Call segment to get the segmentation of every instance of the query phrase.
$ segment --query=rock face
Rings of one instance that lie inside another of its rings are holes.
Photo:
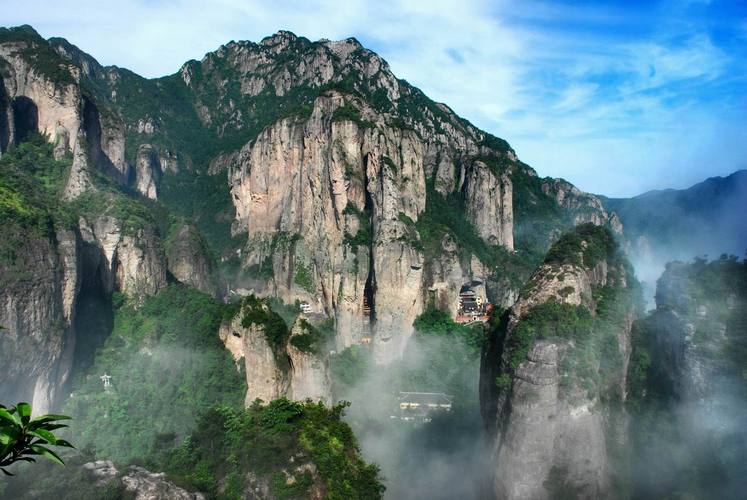
[[[247,393],[245,402],[247,406],[257,399],[268,402],[281,397],[302,401],[309,399],[331,403],[331,381],[329,371],[329,356],[320,346],[315,346],[313,337],[317,332],[303,317],[299,317],[289,331],[284,330],[284,324],[276,323],[273,332],[268,334],[268,328],[273,328],[271,324],[246,323],[248,306],[254,311],[260,307],[262,316],[274,314],[266,304],[259,303],[251,306],[244,305],[239,313],[229,322],[223,324],[220,331],[220,337],[233,356],[236,363],[244,363],[247,382]],[[281,339],[271,345],[270,340],[274,334]],[[303,336],[308,342],[300,342],[292,340]],[[283,321],[278,316],[275,321]]]
[[[122,484],[127,492],[136,500],[204,500],[204,495],[200,493],[191,493],[177,486],[165,479],[165,474],[151,472],[139,466],[131,466],[124,472],[120,472],[110,460],[99,460],[85,464],[81,467],[89,472],[93,479],[95,479],[98,486],[105,487],[113,481]]]
[[[313,328],[304,318],[299,317],[293,325],[291,329],[287,351],[290,362],[291,377],[288,394],[291,399],[302,401],[308,399],[316,401],[322,401],[329,405],[332,401],[331,394],[331,381],[329,367],[329,357],[324,353],[319,353],[320,347],[313,350],[305,349],[303,340],[311,338],[315,335]]]
[[[744,310],[744,297],[740,297],[739,287],[744,279],[737,264],[729,279],[729,283],[718,289],[714,283],[718,281],[727,282],[723,275],[724,271],[718,270],[718,262],[709,264],[715,269],[711,275],[698,276],[695,271],[697,264],[687,264],[680,262],[671,262],[657,283],[656,309],[646,321],[646,328],[652,335],[651,352],[655,353],[652,364],[653,372],[650,376],[670,391],[673,397],[680,401],[693,402],[706,406],[709,400],[716,399],[720,393],[725,392],[721,386],[730,374],[722,355],[731,352],[742,334],[737,325],[739,312]],[[705,294],[705,289],[717,291]]]
[[[117,290],[136,300],[155,294],[166,286],[166,262],[153,228],[143,228],[138,234],[123,234],[120,220],[102,215],[90,224],[81,218],[79,230],[57,230],[53,240],[21,233],[15,261],[0,265],[1,300],[0,323],[5,329],[0,336],[0,358],[5,362],[0,394],[3,400],[20,401],[31,399],[35,412],[50,411],[58,402],[70,372],[76,341],[85,341],[86,332],[75,332],[76,310],[81,293],[87,290],[106,296]]]
[[[563,207],[571,216],[575,224],[592,223],[599,225],[607,225],[617,234],[622,235],[623,226],[618,216],[613,212],[607,212],[599,198],[591,194],[583,192],[568,182],[561,179],[553,179],[542,182],[542,189],[544,193],[555,198],[559,206]]]
[[[266,284],[266,290],[288,302],[298,299],[321,304],[324,311],[336,318],[338,325],[338,346],[342,348],[357,342],[367,333],[361,320],[365,302],[372,310],[374,343],[379,359],[385,362],[399,355],[412,330],[413,319],[423,311],[428,285],[423,278],[424,258],[418,247],[418,236],[412,225],[425,209],[426,160],[428,146],[414,133],[388,127],[381,122],[375,127],[363,126],[360,120],[331,120],[341,106],[353,106],[340,95],[318,98],[308,120],[285,119],[268,128],[242,150],[234,161],[229,174],[236,211],[235,231],[249,233],[243,261],[247,267],[263,265],[269,258],[273,270],[271,283]],[[510,180],[506,175],[497,178],[479,161],[470,170],[471,174],[461,182],[468,209],[478,229],[490,243],[513,247]],[[382,120],[364,103],[356,102],[366,120]],[[349,242],[360,230],[370,243]],[[309,274],[309,280],[299,280],[299,267]]]
[[[731,446],[740,446],[747,441],[745,419],[747,404],[746,352],[744,348],[747,338],[747,264],[726,257],[710,262],[698,258],[692,263],[670,262],[657,283],[656,310],[636,324],[630,378],[630,399],[636,403],[631,412],[634,458],[632,465],[635,479],[633,497],[650,498],[671,493],[679,497],[738,498],[747,485],[743,461],[738,453],[724,453]],[[697,472],[711,467],[717,472],[701,476]],[[678,455],[672,460],[672,449],[677,449]]]
[[[26,237],[22,247],[23,251],[13,263],[0,265],[0,323],[4,328],[0,333],[0,357],[3,361],[2,388],[3,401],[26,401],[30,399],[35,412],[42,413],[48,411],[59,396],[70,370],[74,340],[72,325],[76,294],[80,285],[78,265],[77,240],[69,233],[60,234],[58,245],[50,239],[39,237]]]
[[[173,484],[165,479],[165,474],[161,473],[153,473],[141,467],[135,466],[130,466],[126,474],[120,478],[125,487],[126,491],[134,493],[135,500],[204,500],[205,496],[200,493],[191,493]]]
[[[118,246],[114,270],[115,274],[115,282],[120,290],[129,296],[139,298],[155,294],[167,285],[166,274],[166,262],[153,228],[146,227],[133,234],[123,234]]]
[[[497,176],[481,161],[476,161],[466,170],[463,191],[468,215],[479,235],[489,243],[495,245],[501,245],[510,250],[514,250],[513,229],[513,217],[512,184],[508,172],[504,172]]]
[[[78,133],[73,150],[73,161],[63,195],[63,199],[67,201],[71,201],[76,199],[83,193],[93,188],[93,183],[89,166],[88,155],[85,132],[81,129]]]
[[[135,169],[136,175],[136,189],[143,195],[151,199],[157,199],[157,182],[161,174],[161,169],[155,149],[150,144],[145,144],[139,147],[137,156]]]
[[[220,155],[209,166],[213,174],[227,169],[236,216],[233,234],[248,233],[242,259],[245,268],[266,270],[250,287],[264,295],[275,295],[287,302],[308,301],[336,320],[338,348],[344,348],[372,335],[376,357],[383,364],[400,355],[412,329],[412,320],[422,312],[433,291],[450,310],[456,307],[456,292],[440,294],[457,281],[456,290],[471,280],[486,283],[492,272],[469,274],[479,268],[455,259],[425,260],[417,225],[432,195],[460,200],[466,221],[488,245],[499,245],[511,252],[514,248],[514,194],[512,174],[525,169],[509,146],[462,122],[444,105],[423,106],[417,116],[382,110],[367,99],[331,90],[314,99],[310,113],[273,122],[237,153]],[[257,45],[242,42],[229,44],[201,61],[203,75],[219,62],[241,68],[241,92],[251,97],[271,87],[277,95],[309,85],[321,85],[360,73],[369,77],[368,90],[403,108],[416,92],[395,79],[385,62],[352,40],[311,44],[283,31]],[[572,222],[614,223],[597,198],[584,194],[568,183],[546,187],[563,211],[574,211]],[[505,280],[497,279],[487,288],[493,302],[509,306],[516,296]],[[304,64],[286,66],[272,63],[280,50],[299,52]],[[195,85],[193,64],[183,67],[182,77],[187,85]],[[208,110],[201,117],[206,124],[214,123],[215,115]],[[232,113],[230,126],[239,126],[242,118]],[[407,128],[392,125],[394,118],[408,122]],[[464,242],[452,241],[445,245],[458,247]]]
[[[123,221],[108,215],[103,215],[93,220],[92,223],[82,218],[79,223],[83,240],[92,247],[100,249],[99,254],[93,256],[92,268],[101,277],[103,290],[108,291],[118,290],[133,298],[140,299],[148,295],[154,295],[167,285],[166,272],[166,260],[154,228],[147,226],[138,229],[134,232],[123,230]]]
[[[221,292],[214,274],[215,270],[211,259],[206,241],[195,227],[189,224],[181,224],[170,236],[166,242],[166,255],[168,262],[168,271],[179,281],[194,287],[213,296],[218,296]]]
[[[497,467],[493,485],[497,498],[554,498],[552,481],[559,475],[559,481],[571,484],[579,498],[599,498],[607,496],[609,485],[603,414],[591,409],[591,400],[579,405],[569,403],[567,396],[559,387],[562,378],[560,365],[562,351],[569,346],[551,341],[539,341],[534,343],[524,362],[516,370],[511,401],[511,413],[496,459]]]
[[[188,61],[178,74],[156,83],[115,67],[101,67],[92,57],[62,39],[44,40],[28,26],[5,31],[0,53],[0,154],[35,131],[48,134],[56,158],[74,157],[62,199],[87,202],[85,195],[108,196],[113,189],[129,188],[179,214],[190,213],[201,230],[233,218],[232,243],[210,249],[226,263],[239,255],[241,271],[230,276],[231,287],[251,289],[261,296],[275,296],[288,303],[307,301],[317,313],[334,319],[336,349],[372,339],[377,360],[384,364],[399,356],[412,332],[412,323],[431,299],[455,313],[459,288],[468,282],[494,303],[509,307],[516,298],[518,283],[499,274],[487,254],[514,251],[514,207],[526,205],[514,187],[516,174],[536,176],[505,142],[478,129],[392,74],[386,62],[354,40],[312,42],[283,31],[258,43],[231,42],[199,61]],[[105,212],[79,218],[81,283],[96,283],[104,295],[118,290],[138,300],[161,289],[167,282],[166,261],[154,223],[131,225],[108,198]],[[214,294],[209,260],[191,247],[192,230],[184,230],[167,246],[170,271],[175,278]],[[579,212],[579,220],[609,223],[609,215],[597,206],[595,199],[566,184],[547,187],[562,210]],[[72,312],[75,307],[75,285],[55,284]],[[455,235],[470,225],[479,241],[470,247]],[[42,55],[51,65],[38,65],[30,54]],[[216,189],[207,196],[201,182],[215,183]],[[175,185],[194,190],[173,196]],[[238,237],[247,239],[242,249],[233,246]],[[208,240],[231,240],[227,233]],[[100,183],[102,174],[114,181]],[[63,359],[60,350],[49,356]],[[182,204],[191,195],[189,209]]]
[[[290,302],[297,298],[311,302],[321,300],[325,311],[336,316],[342,325],[352,323],[350,316],[361,317],[366,291],[375,305],[377,345],[383,349],[392,340],[395,352],[409,333],[413,319],[420,312],[422,299],[422,258],[416,250],[399,239],[407,235],[407,227],[397,216],[401,213],[414,220],[424,208],[422,148],[413,134],[389,129],[385,135],[371,129],[363,129],[354,121],[330,121],[331,114],[342,104],[342,96],[318,99],[310,119],[306,123],[288,118],[269,128],[240,153],[236,168],[231,171],[232,194],[236,204],[237,231],[246,230],[249,236],[245,262],[249,265],[261,263],[277,244],[277,233],[287,234],[296,240],[282,247],[282,253],[273,259],[273,293]],[[359,231],[370,231],[371,247],[343,244],[346,233],[353,235]],[[340,337],[342,347],[351,344],[361,333]],[[362,228],[361,219],[369,220],[370,228]]]
[[[257,398],[267,403],[288,393],[289,383],[287,373],[287,357],[284,352],[280,351],[277,357],[273,349],[268,342],[264,327],[253,323],[247,327],[242,326],[242,315],[238,314],[230,323],[221,327],[220,336],[238,364],[243,359],[247,382],[247,394],[245,400],[247,407]]]
[[[590,265],[567,260],[549,260],[536,271],[513,306],[493,328],[490,340],[483,354],[481,373],[481,405],[486,424],[495,441],[493,492],[498,499],[555,498],[567,493],[577,498],[598,498],[611,496],[612,473],[607,444],[612,417],[599,398],[624,400],[625,375],[630,354],[630,335],[634,313],[632,305],[618,309],[613,316],[597,311],[596,290],[610,287],[616,291],[616,301],[627,301],[629,277],[615,250],[611,246],[606,258]],[[612,344],[613,354],[597,352],[597,345]],[[591,369],[602,382],[590,382],[586,369]],[[604,361],[613,367],[604,370],[599,360],[611,357]],[[588,239],[581,242],[579,249],[592,244]],[[583,326],[584,316],[590,322]]]
[[[18,41],[9,43],[0,44],[0,60],[4,69],[0,82],[4,95],[0,95],[6,115],[2,119],[6,125],[0,129],[4,134],[0,141],[4,146],[20,142],[29,134],[35,132],[46,134],[53,143],[60,139],[77,137],[82,124],[81,105],[82,100],[79,84],[79,69],[71,64],[60,70],[61,77],[52,78],[25,56],[25,50],[35,48],[31,42]]]

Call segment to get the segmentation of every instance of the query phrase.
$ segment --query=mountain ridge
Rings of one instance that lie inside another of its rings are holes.
[[[41,133],[54,147],[54,156],[66,164],[56,203],[73,216],[69,272],[52,281],[65,296],[67,323],[56,342],[72,341],[78,301],[86,287],[98,287],[105,296],[118,292],[140,302],[176,279],[223,297],[248,293],[310,303],[317,313],[334,320],[338,349],[372,339],[383,363],[397,356],[412,331],[412,321],[431,302],[455,314],[459,288],[466,282],[482,282],[481,294],[495,303],[507,307],[551,243],[565,230],[584,221],[609,226],[619,233],[622,225],[595,197],[560,179],[540,178],[505,141],[481,130],[395,75],[385,61],[353,39],[313,42],[284,31],[255,42],[228,42],[197,61],[187,61],[176,74],[148,80],[128,70],[100,64],[88,54],[61,38],[44,39],[29,26],[0,30],[1,83],[0,153],[24,144],[26,134]],[[96,260],[76,252],[82,242],[95,248]],[[13,190],[26,186],[12,179],[22,171],[10,169]],[[52,345],[58,363],[71,363]],[[7,300],[22,300],[11,286]],[[38,395],[42,408],[55,398]],[[165,258],[164,245],[180,251]],[[11,352],[26,342],[21,335]],[[182,239],[170,246],[171,235]]]

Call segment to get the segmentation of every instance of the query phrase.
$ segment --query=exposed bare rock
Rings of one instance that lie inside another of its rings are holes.
[[[539,341],[534,344],[525,361],[517,370],[511,398],[511,414],[496,457],[497,469],[494,478],[494,488],[497,498],[516,499],[553,498],[551,482],[555,480],[572,484],[579,498],[605,498],[609,486],[603,413],[591,409],[592,402],[585,401],[573,405],[561,387],[560,352],[569,348],[567,342]]]
[[[130,178],[130,172],[131,168],[125,157],[125,136],[126,128],[122,120],[111,114],[102,114],[99,119],[100,121],[100,139],[98,147],[100,151],[99,165],[121,184],[128,185]]]
[[[571,251],[567,260],[559,262],[550,259],[537,270],[522,291],[517,301],[497,326],[483,355],[480,386],[482,412],[488,428],[495,436],[493,493],[499,499],[537,499],[554,498],[562,492],[571,492],[575,498],[593,498],[610,497],[612,477],[616,472],[608,451],[608,434],[625,442],[626,432],[614,428],[612,412],[600,398],[624,400],[634,311],[633,301],[613,319],[602,317],[606,324],[589,323],[588,337],[559,334],[548,338],[538,337],[537,321],[547,321],[552,313],[545,312],[540,320],[533,318],[528,330],[520,328],[536,308],[546,304],[558,304],[582,307],[592,315],[598,314],[592,291],[607,284],[618,290],[617,300],[627,301],[629,279],[619,253],[613,243],[608,243],[607,256],[587,266],[574,262]],[[607,360],[611,367],[603,375],[598,353],[586,339],[596,337],[617,346],[617,363]],[[583,349],[591,368],[604,383],[581,383],[588,376],[577,370],[578,351]],[[529,341],[525,357],[517,361],[517,348]],[[556,328],[570,319],[559,315]],[[582,239],[579,249],[586,249],[591,243]],[[600,241],[609,241],[612,237],[601,235]]]
[[[53,143],[57,143],[58,133],[65,131],[69,137],[77,137],[82,124],[81,111],[81,92],[78,84],[79,76],[78,68],[69,64],[65,69],[69,74],[69,82],[53,81],[31,64],[22,54],[29,46],[27,42],[0,43],[0,60],[5,62],[5,71],[0,81],[3,85],[6,97],[10,104],[9,137],[8,143],[13,144],[24,133],[37,131],[48,136]],[[28,126],[33,130],[15,130],[14,125],[20,123]]]
[[[72,362],[72,349],[74,345],[74,335],[72,325],[75,303],[75,294],[79,286],[78,255],[75,235],[69,232],[61,232],[57,244],[47,238],[28,235],[3,236],[18,238],[19,247],[14,261],[0,263],[0,323],[4,328],[0,333],[0,359],[4,360],[0,391],[4,401],[21,401],[30,399],[35,412],[40,413],[48,412],[56,403],[61,388],[67,379]]]
[[[272,314],[266,304],[260,302],[249,306],[245,303],[238,315],[221,326],[219,336],[238,364],[243,358],[247,381],[247,392],[245,403],[248,407],[256,399],[268,402],[281,397],[302,401],[309,399],[331,402],[331,382],[329,368],[329,357],[322,339],[318,338],[319,333],[302,317],[297,318],[288,335],[271,345],[265,325],[254,323],[243,326],[242,321],[249,308],[260,308],[267,313]]]
[[[56,129],[53,155],[56,160],[61,160],[70,150],[70,141],[69,132],[59,123]]]
[[[165,474],[161,473],[154,473],[138,466],[130,466],[127,472],[121,479],[127,491],[134,493],[135,500],[204,500],[204,495],[197,493],[191,493],[177,486],[165,479]]]
[[[82,218],[79,223],[83,240],[94,249],[94,257],[97,261],[96,266],[101,266],[100,276],[103,281],[104,290],[110,292],[116,289],[137,300],[155,294],[167,285],[166,272],[167,268],[166,261],[160,242],[152,227],[146,226],[138,229],[133,233],[123,230],[121,221],[109,215],[102,215],[93,220],[92,224]]]
[[[30,232],[15,233],[13,228],[5,236],[16,240],[18,245],[14,260],[0,265],[0,324],[7,329],[0,332],[0,355],[5,367],[0,393],[3,400],[19,401],[32,400],[35,412],[50,411],[59,403],[62,389],[69,376],[76,341],[85,341],[85,332],[76,332],[74,325],[80,295],[84,287],[94,287],[103,295],[119,290],[137,299],[156,293],[166,285],[166,263],[156,236],[151,228],[143,228],[136,234],[122,234],[121,221],[103,214],[90,224],[84,218],[79,221],[80,230],[60,229],[56,232],[56,242]]]
[[[513,213],[512,184],[508,172],[504,172],[498,176],[482,161],[474,161],[466,171],[462,189],[464,196],[467,214],[474,225],[479,235],[490,244],[503,246],[510,250],[514,250],[513,231]]]
[[[166,243],[166,253],[169,270],[176,279],[182,282],[214,296],[220,293],[214,273],[213,265],[209,255],[209,249],[204,239],[193,225],[183,224],[171,234]]]
[[[68,201],[73,200],[80,196],[84,192],[93,189],[95,190],[89,169],[88,152],[85,134],[81,128],[78,133],[73,151],[73,161],[64,191],[63,198]]]
[[[93,478],[97,479],[97,486],[104,487],[113,481],[121,483],[126,491],[136,500],[204,500],[204,495],[200,493],[191,493],[175,485],[167,480],[164,473],[153,473],[142,467],[132,465],[124,472],[120,472],[111,460],[99,460],[81,465],[83,469],[87,470]]]
[[[166,261],[158,240],[152,228],[144,227],[134,235],[123,234],[118,246],[114,268],[117,286],[124,293],[136,299],[155,294],[167,285],[166,274]]]
[[[161,173],[161,168],[156,150],[150,144],[142,144],[138,150],[135,169],[136,177],[136,189],[145,196],[151,199],[157,199],[157,183]]]
[[[331,381],[329,367],[329,358],[323,347],[314,345],[304,348],[298,347],[306,345],[303,341],[296,344],[295,340],[313,339],[315,333],[312,327],[303,317],[299,317],[291,329],[287,351],[290,362],[290,385],[288,395],[290,399],[302,401],[308,399],[316,401],[322,401],[328,404],[332,403],[331,388]]]
[[[247,391],[245,403],[248,407],[254,400],[259,399],[266,403],[288,394],[290,383],[287,373],[288,367],[287,354],[279,348],[277,355],[268,342],[263,325],[251,324],[246,327],[242,326],[242,312],[240,311],[231,321],[222,325],[219,334],[220,338],[231,352],[234,358],[238,363],[243,357],[247,382]],[[260,307],[267,308],[263,303]]]
[[[422,259],[416,250],[400,239],[408,232],[399,216],[400,212],[415,221],[424,207],[424,186],[421,147],[414,135],[390,128],[384,132],[362,128],[354,121],[332,121],[328,118],[343,99],[337,96],[319,99],[309,120],[304,123],[294,119],[282,120],[266,130],[243,150],[230,174],[233,197],[237,212],[236,231],[248,231],[249,237],[245,259],[246,265],[257,265],[272,255],[274,272],[272,291],[288,303],[298,299],[316,302],[320,298],[325,312],[335,315],[345,325],[346,315],[360,313],[368,280],[372,303],[376,304],[376,343],[388,358],[401,352],[402,342],[410,334],[412,321],[422,309]],[[372,255],[343,244],[346,233],[353,236],[360,228],[358,218],[350,213],[361,213],[371,221]],[[289,243],[279,248],[278,235],[290,235],[282,240]],[[307,273],[309,280],[299,280],[299,273]],[[340,296],[340,288],[355,296]]]
[[[658,382],[670,388],[677,399],[687,403],[696,403],[693,407],[700,406],[701,410],[723,392],[727,392],[722,386],[727,385],[723,359],[720,353],[728,352],[730,339],[737,338],[740,334],[735,327],[739,323],[726,321],[727,315],[722,313],[712,314],[707,305],[719,300],[703,294],[704,285],[696,280],[706,280],[692,272],[689,267],[695,265],[678,262],[667,263],[665,271],[657,282],[656,295],[656,309],[646,321],[646,327],[653,335],[652,343],[657,356],[654,365],[654,376]],[[734,294],[727,302],[730,312],[742,302]],[[709,286],[720,278],[714,271],[714,277],[710,278]],[[719,292],[724,296],[732,292],[727,289]]]
[[[91,476],[97,480],[96,482],[97,486],[104,486],[111,480],[116,478],[119,472],[114,464],[111,460],[96,460],[96,461],[83,464],[81,467],[90,472]]]
[[[591,287],[592,283],[586,271],[577,265],[567,264],[560,265],[548,264],[543,264],[531,277],[522,294],[512,309],[512,320],[517,321],[534,306],[545,303],[550,299],[573,305],[584,305],[589,306],[591,301]]]
[[[600,199],[592,194],[586,193],[564,180],[560,179],[552,179],[543,181],[542,188],[543,192],[555,198],[558,204],[570,213],[575,224],[580,224],[589,222],[599,225],[608,225],[617,234],[622,234],[622,224],[617,214],[606,211]]]

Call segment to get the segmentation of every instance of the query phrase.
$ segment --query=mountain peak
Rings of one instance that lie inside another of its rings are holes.
[[[284,30],[279,30],[274,34],[264,38],[260,41],[260,45],[269,46],[274,46],[280,44],[294,43],[299,37],[290,31]]]
[[[44,42],[44,38],[30,25],[25,24],[19,26],[7,28],[0,27],[0,43],[15,42]]]

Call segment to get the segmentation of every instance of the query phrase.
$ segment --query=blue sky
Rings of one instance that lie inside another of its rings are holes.
[[[196,58],[230,40],[258,40],[283,28],[312,39],[355,37],[389,61],[394,72],[481,127],[509,141],[522,159],[537,169],[540,174],[566,178],[585,190],[615,196],[629,196],[654,188],[684,187],[714,175],[724,175],[747,165],[747,4],[744,0],[590,1],[538,1],[400,0],[358,1],[146,0],[3,0],[0,25],[32,24],[43,36],[63,36],[106,64],[116,64],[150,77],[174,73],[185,60]]]

